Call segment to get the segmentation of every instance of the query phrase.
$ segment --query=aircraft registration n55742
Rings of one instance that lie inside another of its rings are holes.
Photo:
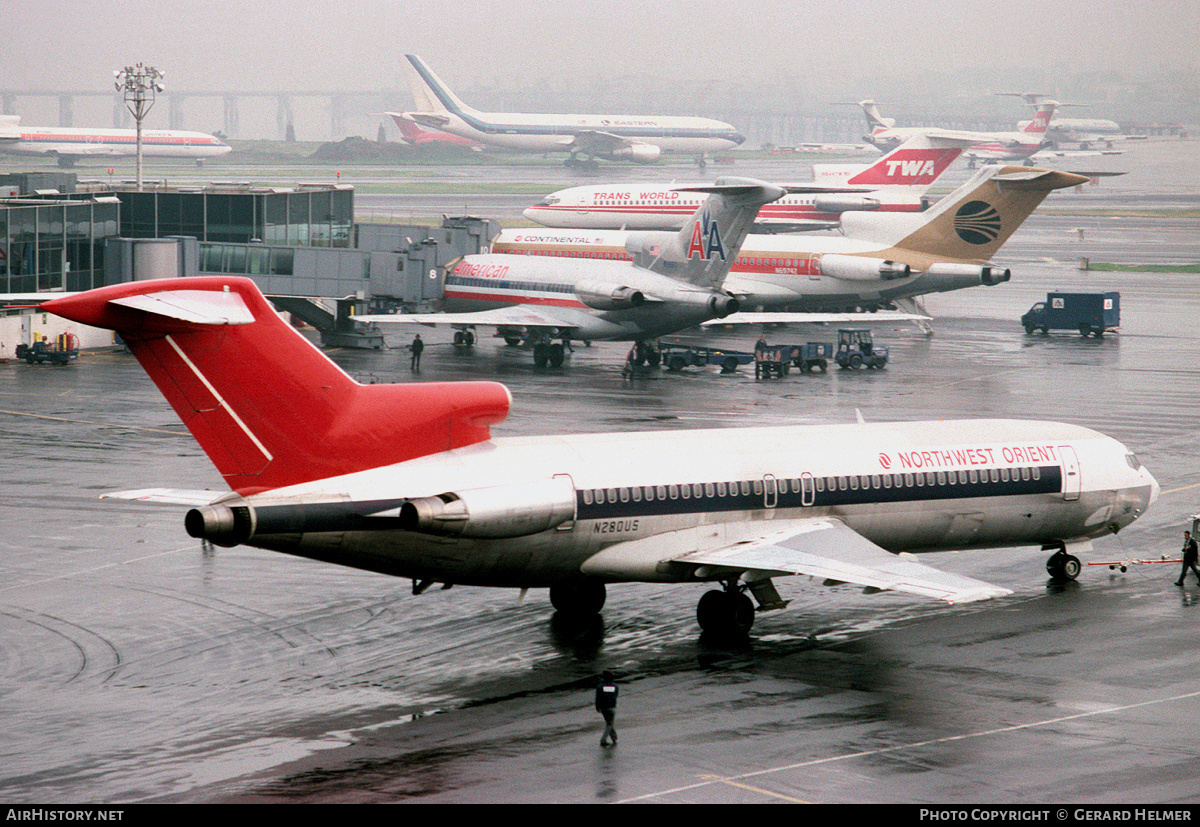
[[[203,277],[126,283],[51,300],[42,309],[119,333],[228,483],[229,493],[130,492],[127,498],[194,505],[183,520],[189,534],[225,546],[244,544],[410,579],[417,594],[433,585],[549,588],[551,603],[564,615],[582,617],[600,612],[608,584],[637,581],[716,585],[697,602],[698,624],[709,632],[746,633],[757,610],[783,608],[774,580],[796,574],[960,602],[1004,596],[1008,589],[922,564],[916,552],[1035,545],[1054,552],[1046,565],[1056,578],[1073,578],[1081,565],[1073,552],[1134,522],[1160,493],[1157,482],[1124,444],[1093,430],[1067,423],[997,419],[819,425],[495,438],[489,429],[507,416],[512,399],[505,386],[491,382],[360,385],[275,314],[251,279]],[[254,381],[246,381],[243,364],[256,364]]]

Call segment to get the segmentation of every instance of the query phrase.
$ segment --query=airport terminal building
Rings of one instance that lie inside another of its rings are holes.
[[[459,256],[481,251],[499,230],[494,222],[473,218],[447,218],[441,227],[354,224],[353,188],[348,185],[307,185],[276,187],[242,184],[175,187],[151,183],[140,190],[104,183],[78,184],[71,173],[1,176],[0,205],[0,293],[16,296],[52,292],[74,292],[132,280],[212,274],[243,275],[252,278],[275,304],[318,328],[325,344],[379,348],[383,337],[350,318],[363,305],[393,309],[398,305],[426,307],[441,298],[441,268]],[[44,330],[33,329],[27,319],[21,330],[0,329],[0,358],[11,358],[18,343],[70,331],[52,329],[59,322],[47,317]]]

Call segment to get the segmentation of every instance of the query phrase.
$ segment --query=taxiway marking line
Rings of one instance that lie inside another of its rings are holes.
[[[169,434],[175,436],[187,436],[185,432],[174,431],[153,427],[108,423],[25,412],[0,409],[0,414],[4,414],[60,422],[76,424],[85,424],[111,428]]]
[[[65,579],[70,579],[85,575],[96,573],[105,569],[143,561],[187,551],[195,551],[195,546],[188,545],[184,547],[126,560],[106,564],[90,569],[66,573],[32,581],[25,581],[12,584],[6,587],[0,587],[0,593],[21,589]]]
[[[716,783],[720,783],[754,792],[769,797],[775,797],[791,803],[804,804],[809,804],[813,803],[806,800],[793,797],[759,787],[752,786],[719,776],[711,775],[702,775],[701,777]]]
[[[1027,723],[897,745],[875,749],[816,759],[709,780],[622,800],[616,803],[631,803],[685,792],[718,783],[732,784],[737,781],[766,775],[822,765],[850,759],[874,756],[911,749],[1033,729],[1105,714],[1119,713],[1143,707],[1200,697],[1200,690],[1174,696],[1068,715]]]

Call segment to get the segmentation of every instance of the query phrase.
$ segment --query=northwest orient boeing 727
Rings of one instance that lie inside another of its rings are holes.
[[[20,127],[20,116],[0,115],[0,153],[28,155],[45,155],[56,157],[60,166],[71,166],[78,158],[91,157],[135,156],[137,147],[137,131],[130,129],[100,129],[45,127]],[[214,136],[199,132],[175,130],[144,130],[142,134],[143,154],[147,157],[190,158],[200,164],[203,160],[221,156],[231,152],[231,147]]]
[[[507,417],[512,398],[504,385],[488,382],[359,385],[280,318],[248,278],[205,277],[124,283],[49,301],[41,308],[85,324],[117,330],[233,490],[225,493],[155,490],[123,493],[124,498],[193,504],[183,521],[188,534],[224,546],[249,545],[413,580],[413,593],[459,585],[549,589],[551,601],[563,616],[587,617],[602,609],[607,584],[635,581],[717,585],[698,600],[697,620],[709,632],[746,633],[758,611],[785,606],[773,580],[792,574],[961,602],[1005,595],[1009,590],[923,564],[911,552],[1031,545],[1055,551],[1047,566],[1058,579],[1077,576],[1081,562],[1072,552],[1135,521],[1159,494],[1158,484],[1126,446],[1094,430],[1051,421],[971,420],[493,438],[489,429]]]
[[[814,164],[814,182],[795,186],[803,190],[762,207],[755,222],[755,232],[782,232],[836,228],[842,213],[854,211],[917,212],[925,207],[922,199],[933,183],[973,141],[916,135],[871,164]],[[552,193],[524,211],[524,217],[549,227],[616,230],[679,229],[695,210],[699,196],[659,183],[623,183],[573,187]],[[860,188],[858,193],[847,188]]]
[[[406,55],[406,68],[417,111],[405,113],[422,126],[451,133],[487,145],[536,152],[570,152],[567,165],[594,164],[593,158],[650,163],[657,161],[663,151],[693,155],[702,160],[706,153],[728,149],[741,144],[746,139],[729,124],[707,118],[667,116],[492,113],[476,111],[459,100],[418,56]],[[580,161],[579,154],[590,160]]]

